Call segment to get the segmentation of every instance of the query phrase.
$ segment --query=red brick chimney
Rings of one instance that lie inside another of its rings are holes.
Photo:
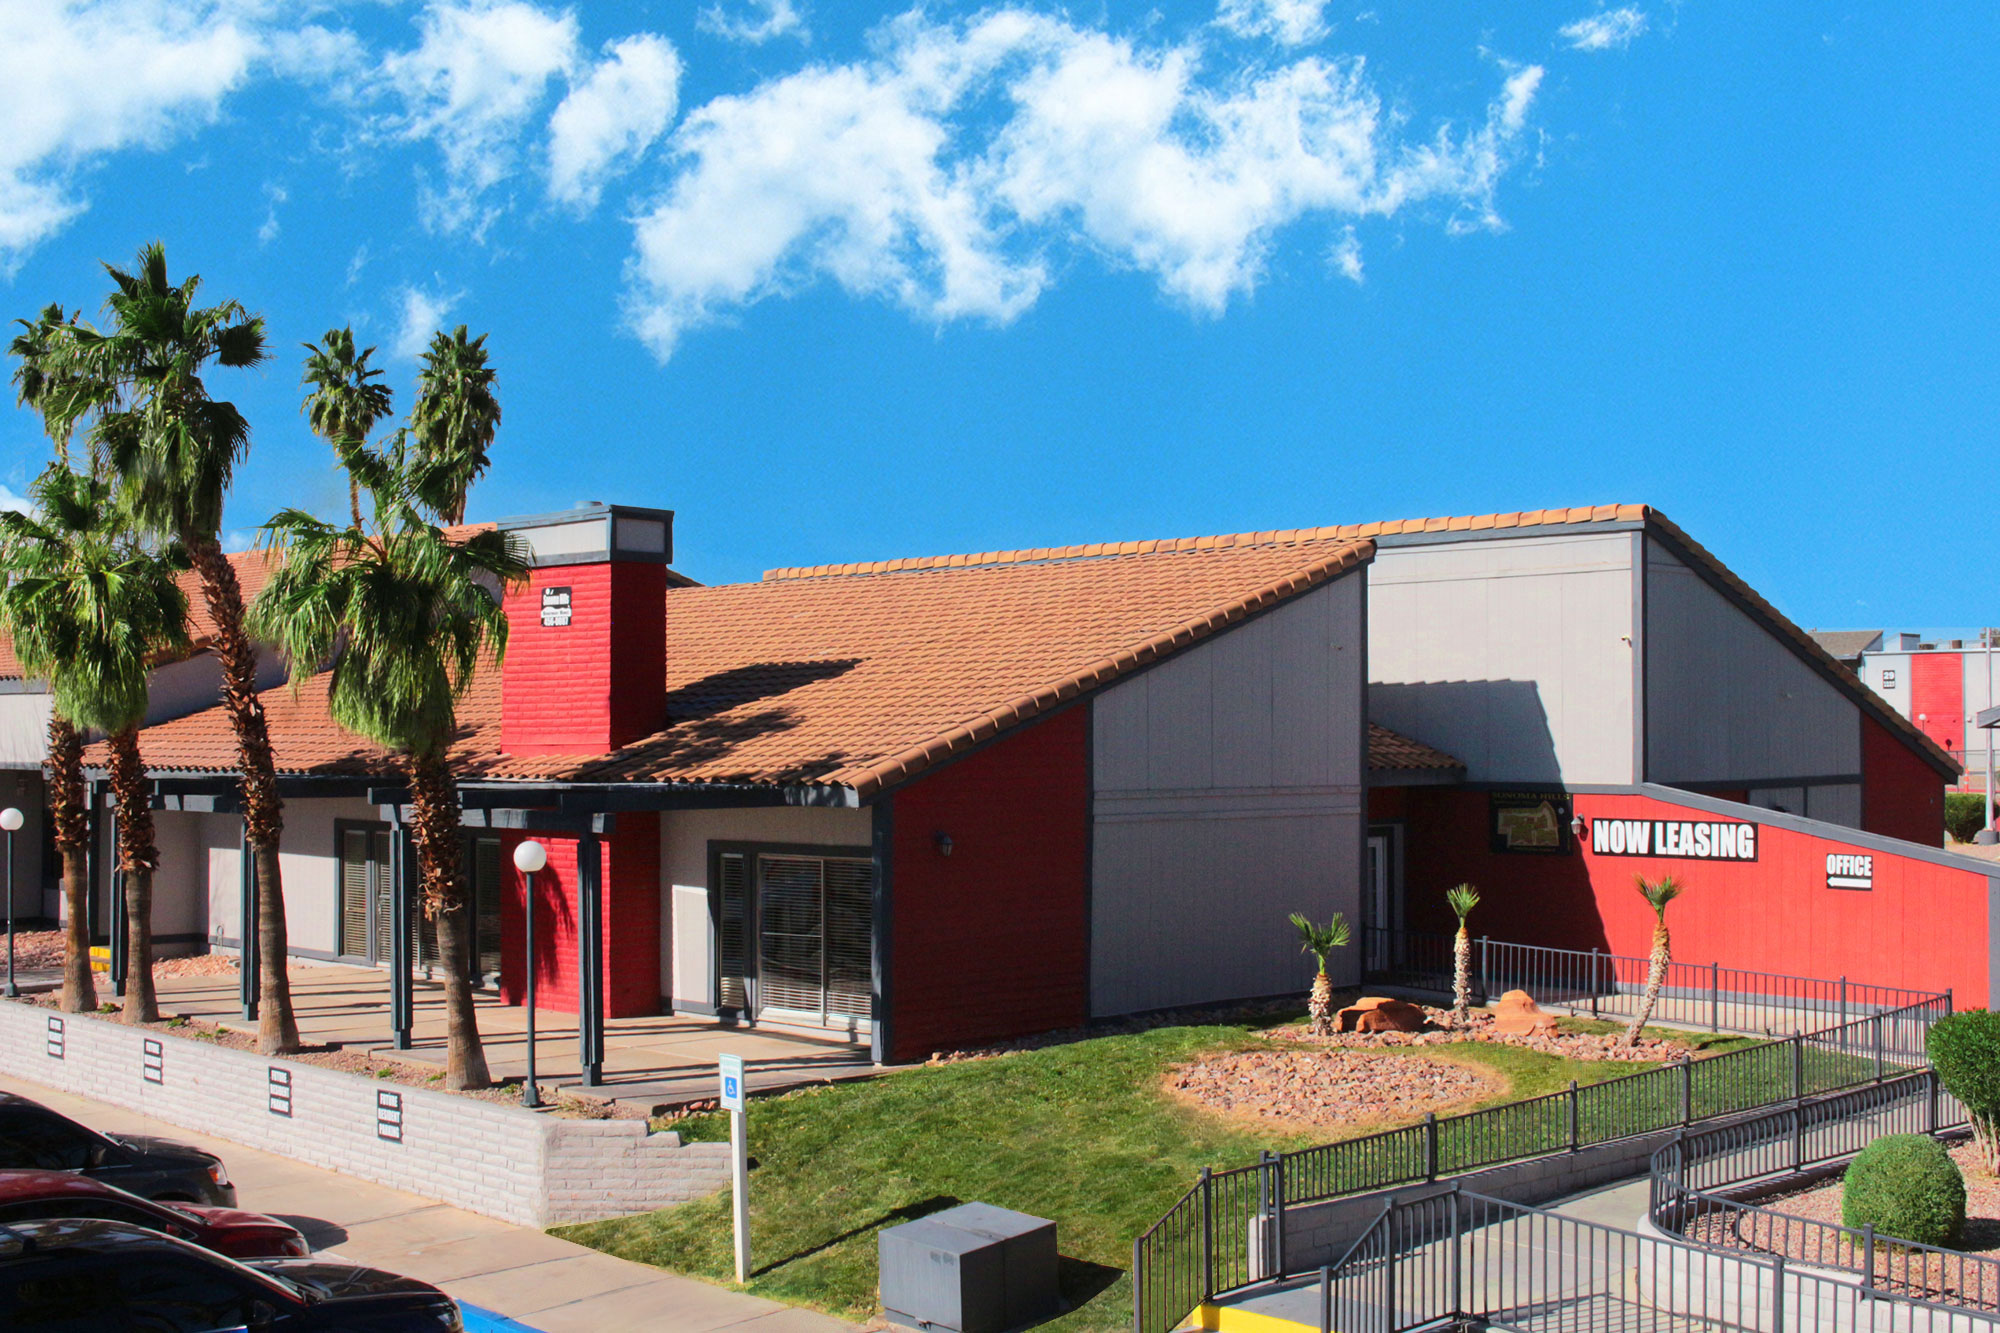
[[[520,536],[533,552],[530,581],[504,598],[511,630],[502,675],[502,750],[515,755],[602,754],[651,734],[665,726],[665,593],[672,548],[672,511],[592,503],[568,511],[504,520],[497,526]]]

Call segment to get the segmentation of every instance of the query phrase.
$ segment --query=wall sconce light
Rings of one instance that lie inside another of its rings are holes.
[[[1574,815],[1570,823],[1570,829],[1574,838],[1581,842],[1588,831],[1588,826],[1582,815]]]
[[[942,831],[934,832],[933,838],[938,854],[943,857],[949,857],[953,854],[954,846],[953,840],[949,834]]]

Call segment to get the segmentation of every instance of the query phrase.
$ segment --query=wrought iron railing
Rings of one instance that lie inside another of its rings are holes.
[[[1907,992],[1830,983],[1832,993],[1873,1011],[1850,1021],[1706,1058],[1676,1062],[1539,1097],[1448,1117],[1429,1116],[1415,1125],[1287,1153],[1265,1153],[1258,1164],[1202,1174],[1192,1188],[1134,1242],[1134,1333],[1167,1333],[1206,1299],[1257,1282],[1286,1277],[1285,1214],[1289,1207],[1405,1185],[1680,1127],[1892,1078],[1924,1065],[1924,1033],[1951,1008],[1949,993],[1925,995],[1899,1007],[1878,1007]]]
[[[1990,1315],[1883,1289],[1871,1289],[1794,1263],[1782,1254],[1725,1253],[1670,1238],[1643,1235],[1458,1189],[1424,1198],[1388,1201],[1379,1217],[1339,1261],[1297,1284],[1302,1295],[1316,1295],[1317,1325],[1325,1333],[1404,1333],[1409,1330],[1463,1327],[1568,1330],[1698,1330],[1716,1333],[1878,1333],[1960,1333],[1997,1326]]]
[[[2000,1259],[1943,1248],[1796,1215],[1712,1192],[1755,1181],[1779,1186],[1813,1168],[1849,1159],[1879,1135],[1901,1133],[1935,1134],[1968,1125],[1964,1107],[1940,1086],[1934,1071],[1927,1069],[1848,1092],[1804,1102],[1767,1115],[1688,1135],[1658,1150],[1652,1161],[1649,1216],[1657,1227],[1710,1248],[1759,1252],[1856,1275],[1862,1288],[2000,1314]]]
[[[1812,978],[1722,966],[1718,963],[1669,962],[1651,1019],[1666,1024],[1772,1036],[1808,1032],[1874,1014],[1899,1010],[1933,997],[1937,993],[1856,982],[1845,978]],[[1646,957],[1544,947],[1480,937],[1472,940],[1468,982],[1477,1002],[1487,1003],[1509,989],[1525,990],[1543,1007],[1557,1007],[1581,1018],[1630,1019],[1639,1012],[1651,962]],[[1451,935],[1372,928],[1362,930],[1362,974],[1369,983],[1450,994],[1454,983],[1454,939]]]

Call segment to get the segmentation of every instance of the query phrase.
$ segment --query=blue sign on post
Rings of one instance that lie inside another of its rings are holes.
[[[720,1081],[720,1103],[723,1110],[739,1112],[746,1110],[743,1059],[737,1056],[723,1055],[719,1057]]]

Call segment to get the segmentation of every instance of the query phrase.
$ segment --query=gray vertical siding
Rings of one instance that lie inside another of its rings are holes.
[[[1794,651],[1657,542],[1649,538],[1647,591],[1648,667],[1648,780],[1673,785],[1709,782],[1738,782],[1776,788],[1831,778],[1856,778],[1861,771],[1859,706],[1816,671]],[[1859,823],[1858,793],[1852,807],[1852,827]]]
[[[1370,717],[1380,723],[1464,760],[1469,781],[1519,783],[1625,783],[1635,780],[1635,619],[1633,540],[1627,532],[1384,546],[1369,573]]]
[[[1292,911],[1357,917],[1363,827],[1364,577],[1357,571],[1104,691],[1093,704],[1092,1013],[1106,1015],[1305,989],[1310,974],[1286,919]],[[1357,978],[1354,950],[1334,962],[1345,982]]]

